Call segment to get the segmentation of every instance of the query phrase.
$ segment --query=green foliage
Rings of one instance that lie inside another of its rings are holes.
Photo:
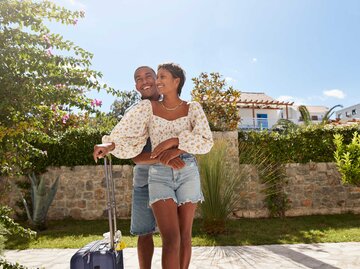
[[[226,89],[226,82],[219,73],[212,72],[210,76],[206,73],[201,73],[198,78],[193,78],[194,88],[191,93],[193,100],[199,102],[202,106],[209,122],[211,129],[215,131],[228,131],[237,130],[238,125],[240,118],[237,106],[240,96],[240,92],[236,90],[231,86]]]
[[[30,239],[34,237],[35,237],[36,233],[33,231],[24,228],[13,220],[10,216],[11,212],[11,210],[9,207],[0,205],[0,254],[2,254],[4,248],[4,244],[6,240],[6,237],[10,235],[15,235],[28,238]],[[17,263],[13,264],[0,257],[0,268],[7,269],[25,269],[27,268],[22,266]]]
[[[201,173],[202,187],[205,199],[205,200],[201,205],[201,213],[204,224],[204,229],[207,234],[216,234],[223,233],[225,229],[226,220],[233,210],[240,197],[237,194],[240,184],[244,178],[244,174],[239,169],[238,165],[228,161],[226,156],[227,150],[226,142],[220,140],[216,141],[210,153],[198,157],[199,161],[199,168]]]
[[[360,135],[356,130],[353,134],[353,137],[350,143],[346,144],[344,142],[344,138],[342,134],[334,134],[334,142],[336,146],[336,150],[334,153],[334,157],[336,161],[337,166],[341,174],[343,183],[355,185],[360,187]]]
[[[10,208],[6,206],[0,206],[0,222],[10,234],[15,234],[24,237],[30,238],[35,236],[36,234],[35,232],[24,228],[13,220],[10,216],[11,212]]]
[[[358,131],[360,126],[356,125],[343,127],[315,125],[312,124],[305,127],[292,129],[288,128],[287,131],[276,132],[276,131],[269,132],[265,131],[261,132],[239,132],[239,151],[240,163],[251,163],[253,156],[257,156],[256,159],[262,159],[262,156],[267,156],[267,162],[260,164],[256,164],[261,181],[265,184],[266,202],[271,216],[284,216],[288,206],[287,196],[284,192],[284,187],[287,182],[285,177],[283,164],[288,163],[326,162],[335,162],[334,156],[335,146],[333,138],[335,134],[340,134],[344,137],[344,141],[350,142],[354,132]],[[250,154],[245,154],[247,151],[254,152]],[[250,149],[244,151],[244,147]]]
[[[323,124],[323,125],[328,123],[329,122],[331,117],[334,113],[334,110],[337,108],[342,108],[344,107],[340,104],[339,104],[337,105],[336,105],[330,108],[325,114],[323,118],[321,123]]]
[[[313,124],[308,108],[304,105],[300,105],[298,108],[305,126],[307,126],[311,124]],[[330,118],[333,114],[335,109],[339,107],[342,108],[343,106],[339,104],[334,106],[327,111],[322,119],[321,124],[322,125],[323,125],[327,124],[330,120]]]
[[[288,208],[288,201],[287,196],[284,191],[284,188],[287,183],[286,178],[285,170],[283,164],[279,163],[266,148],[256,147],[245,142],[239,141],[239,160],[240,164],[249,164],[255,166],[257,170],[260,180],[266,187],[262,190],[266,196],[265,201],[269,210],[270,217],[285,217],[285,212]]]
[[[14,263],[16,264],[7,261],[3,259],[0,256],[0,265],[2,269],[26,269],[28,268],[24,266],[19,264],[20,263]]]
[[[120,120],[125,113],[127,109],[133,105],[134,104],[141,100],[141,96],[140,95],[136,90],[131,90],[133,91],[123,91],[118,94],[118,97],[111,106],[111,110],[110,114],[119,120]]]
[[[272,130],[279,132],[284,133],[292,132],[299,128],[299,125],[295,124],[293,121],[286,119],[280,119],[272,126]]]
[[[94,165],[95,163],[92,154],[94,145],[99,143],[103,135],[108,134],[112,128],[108,129],[102,128],[81,127],[76,129],[70,129],[63,133],[58,134],[56,138],[52,140],[39,141],[33,141],[34,146],[47,153],[46,155],[36,156],[30,159],[33,164],[32,169],[33,172],[38,173],[44,172],[48,166],[66,166],[71,167],[81,165]],[[113,164],[133,164],[131,160],[125,160],[113,158]],[[100,164],[103,162],[100,159]]]
[[[280,163],[297,163],[318,162],[333,162],[335,161],[333,152],[335,151],[335,145],[333,140],[334,134],[338,133],[343,135],[345,144],[350,142],[354,132],[360,130],[360,125],[344,126],[346,127],[328,125],[324,126],[318,125],[309,125],[309,126],[286,132],[278,132],[274,131],[270,132],[266,131],[260,132],[239,132],[239,140],[247,143],[256,148],[265,149],[273,156],[274,160]]]
[[[203,221],[199,218],[195,218],[193,226],[193,235],[192,240],[193,246],[230,246],[303,243],[303,244],[333,242],[360,242],[360,214],[337,214],[335,215],[321,215],[303,216],[280,219],[281,218],[251,218],[231,219],[227,220],[227,233],[215,235],[205,235],[203,231]],[[14,250],[25,249],[57,248],[61,249],[70,248],[74,249],[82,247],[87,243],[102,238],[102,234],[107,231],[108,227],[107,220],[83,220],[66,219],[62,220],[55,220],[47,222],[49,227],[46,231],[39,232],[36,239],[28,240],[14,236],[6,242],[6,248]],[[119,224],[118,228],[122,231],[123,239],[128,247],[137,247],[137,237],[130,235],[129,228],[131,220],[123,219],[117,223]],[[160,235],[157,232],[154,236],[154,243],[156,247],[161,247],[162,243]]]
[[[30,223],[34,229],[38,230],[42,230],[46,229],[46,218],[48,210],[55,196],[58,186],[60,177],[58,176],[57,178],[49,189],[46,186],[44,178],[41,178],[38,180],[34,173],[28,176],[31,182],[31,203],[32,211],[26,200],[20,192],[22,199],[23,203],[25,207],[27,216]]]
[[[29,142],[34,135],[38,139],[49,139],[49,131],[55,126],[61,126],[67,120],[73,109],[95,112],[95,106],[86,95],[87,91],[104,89],[108,92],[115,94],[115,90],[100,82],[102,75],[99,71],[90,70],[92,54],[77,46],[72,42],[64,39],[60,34],[52,32],[47,26],[48,22],[56,22],[66,25],[76,25],[78,19],[84,17],[84,11],[71,11],[57,5],[52,1],[18,0],[5,0],[0,2],[0,158],[0,174],[8,174],[12,175],[22,173],[24,169],[31,167],[30,156],[36,155],[41,156],[42,152]]]
[[[0,255],[1,255],[4,249],[4,245],[6,240],[5,236],[6,236],[7,233],[8,235],[8,231],[7,231],[2,223],[0,223]]]
[[[308,108],[304,105],[300,105],[298,108],[299,111],[301,115],[301,119],[303,120],[305,126],[306,126],[310,124],[311,124],[311,118]]]

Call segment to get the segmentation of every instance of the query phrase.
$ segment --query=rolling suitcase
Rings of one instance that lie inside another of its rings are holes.
[[[116,206],[114,189],[115,190],[114,182],[112,176],[112,170],[111,157],[104,157],[104,165],[106,184],[106,190],[107,204],[109,223],[109,232],[107,237],[104,233],[104,239],[91,242],[77,251],[72,257],[70,263],[70,269],[124,269],[123,260],[123,250],[117,250],[121,239],[121,232],[117,231],[116,222]]]

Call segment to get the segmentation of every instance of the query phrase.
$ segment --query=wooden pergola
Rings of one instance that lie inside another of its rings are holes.
[[[245,99],[237,102],[237,106],[240,108],[252,108],[252,114],[254,119],[255,117],[255,109],[270,109],[277,110],[281,109],[285,106],[286,114],[286,119],[288,119],[288,107],[293,105],[295,103],[293,102],[288,102],[272,100],[249,100]]]

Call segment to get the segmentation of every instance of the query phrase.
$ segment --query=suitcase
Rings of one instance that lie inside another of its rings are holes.
[[[104,159],[104,165],[106,184],[106,190],[107,204],[109,223],[109,236],[104,239],[91,242],[77,251],[72,257],[70,263],[70,269],[124,269],[123,260],[123,250],[116,250],[116,245],[120,243],[121,237],[121,232],[116,229],[116,206],[114,189],[115,190],[114,182],[112,176],[112,170],[111,157],[107,155]]]

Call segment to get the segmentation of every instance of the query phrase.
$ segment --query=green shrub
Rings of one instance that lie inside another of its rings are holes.
[[[33,237],[37,234],[29,229],[26,229],[21,226],[17,223],[10,217],[11,211],[10,207],[0,205],[0,254],[2,254],[4,247],[4,243],[6,240],[6,236],[9,235],[14,234],[29,238]],[[14,264],[9,262],[1,257],[0,258],[0,268],[7,269],[25,269],[27,268],[23,266],[18,264],[19,263]]]
[[[264,150],[271,154],[274,161],[281,163],[297,163],[318,162],[333,162],[335,161],[333,152],[335,151],[335,145],[333,140],[334,134],[338,133],[343,135],[345,144],[350,142],[354,132],[360,130],[360,125],[341,127],[328,125],[324,127],[319,125],[310,125],[305,127],[294,130],[284,133],[274,131],[250,132],[239,132],[239,142],[244,142],[249,144],[256,148]]]
[[[202,187],[205,199],[205,200],[201,205],[201,214],[203,221],[203,226],[206,233],[211,234],[215,234],[224,233],[226,226],[226,220],[234,208],[240,197],[237,194],[236,190],[238,190],[244,176],[239,170],[239,166],[229,161],[226,156],[227,150],[226,142],[220,140],[216,141],[210,153],[198,157],[199,163],[199,167],[201,174]]]
[[[352,184],[360,187],[360,135],[358,132],[354,132],[353,137],[350,143],[346,144],[344,143],[344,139],[343,135],[339,134],[334,134],[334,142],[336,146],[336,150],[334,154],[334,158],[335,158],[338,169],[341,174],[343,183]]]
[[[192,78],[194,85],[194,87],[191,93],[193,100],[198,102],[201,104],[209,122],[210,127],[212,131],[232,131],[237,129],[240,118],[237,105],[240,98],[240,92],[231,86],[227,87],[226,82],[219,73],[215,72],[208,74],[206,72],[201,74],[196,78]]]
[[[285,216],[285,212],[288,208],[288,200],[284,188],[287,182],[283,164],[288,163],[327,162],[334,162],[335,143],[333,138],[335,134],[340,134],[343,138],[344,143],[350,143],[353,134],[360,129],[360,125],[347,126],[343,127],[328,125],[324,126],[320,125],[310,125],[304,127],[286,130],[286,132],[269,131],[255,132],[239,132],[239,147],[251,148],[246,151],[240,148],[239,153],[240,163],[251,163],[252,156],[267,156],[267,164],[257,164],[260,179],[265,185],[264,191],[266,195],[265,200],[271,216]],[[244,152],[256,152],[249,154],[244,154]],[[349,168],[349,162],[347,164]]]
[[[33,164],[32,171],[27,171],[28,173],[32,172],[39,173],[44,172],[48,166],[67,166],[71,167],[79,165],[94,165],[95,163],[92,156],[94,145],[101,143],[102,135],[109,134],[111,130],[101,130],[89,127],[80,127],[82,128],[70,129],[51,140],[45,141],[33,141],[34,146],[46,152],[45,155],[34,157],[30,160]],[[122,160],[117,158],[113,158],[113,164],[132,164],[132,160]]]

